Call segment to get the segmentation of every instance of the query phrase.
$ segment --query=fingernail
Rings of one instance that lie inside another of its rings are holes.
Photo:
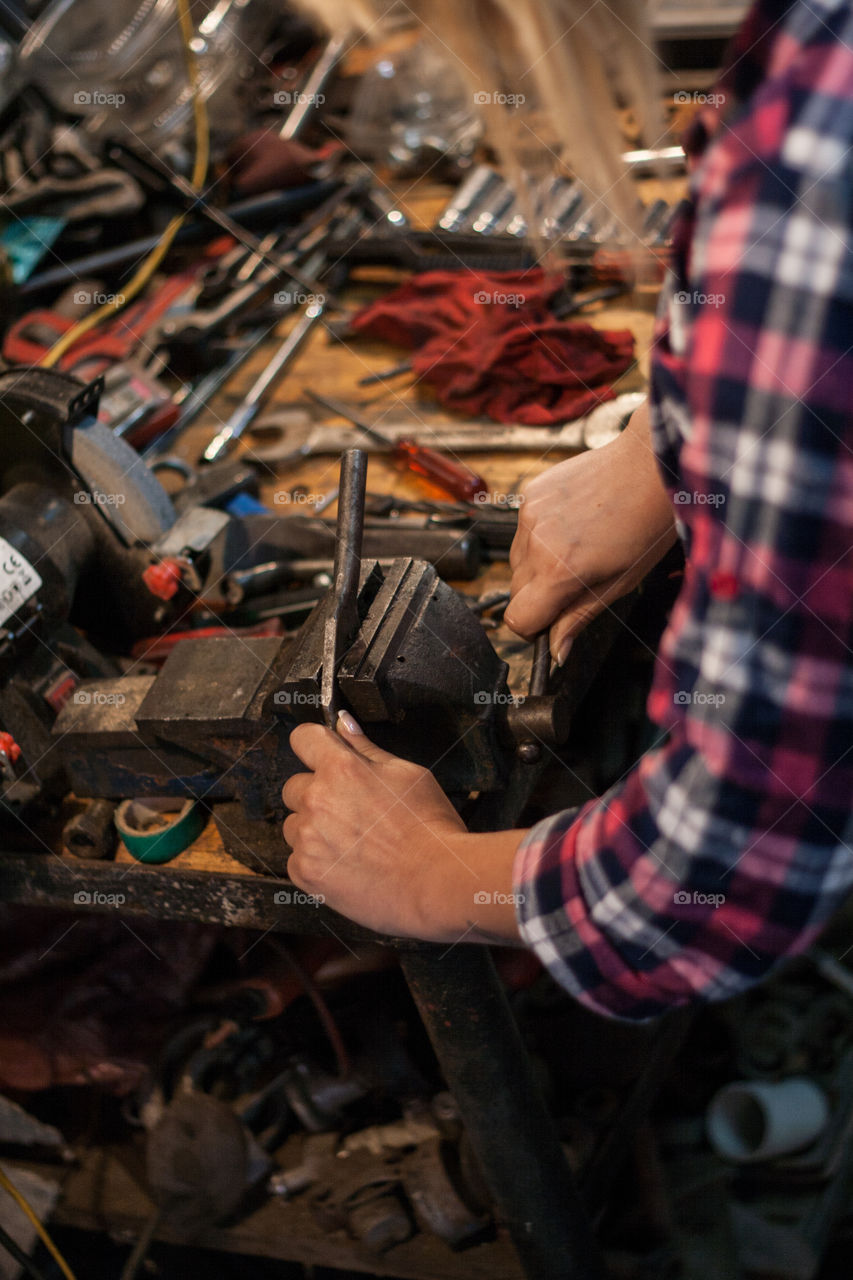
[[[361,727],[352,715],[343,709],[338,712],[338,719],[348,733],[356,735],[363,735],[363,731]]]
[[[564,639],[559,648],[556,657],[556,661],[558,666],[562,667],[567,659],[573,644],[573,637],[568,637]]]

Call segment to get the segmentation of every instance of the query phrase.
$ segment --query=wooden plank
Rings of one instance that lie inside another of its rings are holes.
[[[210,1229],[193,1242],[196,1246],[232,1253],[294,1261],[402,1280],[490,1280],[522,1280],[522,1274],[507,1239],[500,1239],[457,1254],[436,1237],[420,1234],[382,1256],[371,1255],[342,1231],[326,1232],[313,1218],[306,1195],[289,1200],[271,1199],[230,1227]],[[52,1220],[77,1229],[109,1232],[135,1240],[155,1208],[141,1182],[140,1152],[130,1144],[123,1147],[109,1146],[81,1150],[78,1163],[63,1176],[62,1195]],[[165,1229],[156,1231],[157,1239],[176,1244],[183,1241]],[[49,1167],[21,1161],[20,1166],[44,1171]],[[56,1166],[49,1166],[52,1177],[56,1175]]]

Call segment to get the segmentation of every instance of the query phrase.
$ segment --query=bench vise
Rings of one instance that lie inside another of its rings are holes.
[[[380,746],[431,768],[446,791],[461,804],[470,793],[500,790],[514,761],[514,744],[501,712],[511,700],[506,687],[506,668],[463,598],[440,579],[432,565],[409,558],[397,558],[386,571],[374,560],[360,560],[363,486],[355,512],[342,502],[338,533],[342,581],[349,576],[351,600],[343,601],[336,581],[293,639],[229,637],[187,639],[176,646],[158,674],[85,682],[58,716],[53,733],[71,785],[77,795],[120,799],[130,796],[192,797],[210,803],[227,852],[253,869],[280,874],[288,854],[279,830],[285,814],[279,793],[286,778],[303,767],[289,748],[289,733],[299,721],[326,719],[330,621],[338,644],[333,674],[336,697],[360,720]],[[365,456],[355,449],[344,459],[341,494],[352,490],[346,465]]]

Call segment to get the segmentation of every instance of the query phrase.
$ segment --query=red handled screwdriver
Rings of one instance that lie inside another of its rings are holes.
[[[410,439],[393,440],[382,433],[347,404],[309,390],[307,394],[315,401],[333,413],[349,421],[371,438],[388,447],[393,457],[402,462],[408,469],[430,481],[458,500],[473,502],[479,495],[488,493],[486,482],[480,476],[463,464],[452,460],[437,451],[421,445]]]

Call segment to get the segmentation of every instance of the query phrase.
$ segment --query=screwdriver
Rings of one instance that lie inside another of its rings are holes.
[[[240,404],[203,451],[201,462],[208,463],[216,461],[239,439],[260,411],[262,399],[271,386],[281,377],[293,360],[314,326],[323,315],[324,305],[320,300],[315,300],[308,303],[299,319],[290,331],[266,367],[258,377]]]
[[[484,480],[464,464],[452,461],[443,454],[408,439],[393,440],[385,435],[347,404],[308,389],[307,394],[316,402],[331,412],[347,420],[372,439],[387,446],[393,457],[403,463],[408,469],[430,481],[435,485],[459,500],[472,501],[488,491]]]

